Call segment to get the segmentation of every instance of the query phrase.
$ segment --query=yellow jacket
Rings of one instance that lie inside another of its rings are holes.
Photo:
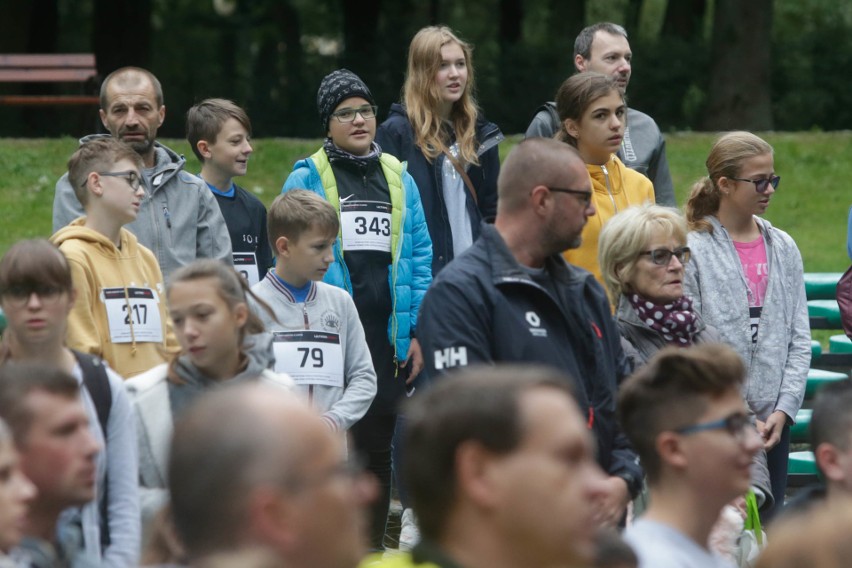
[[[120,233],[120,249],[104,235],[84,226],[85,218],[81,217],[55,233],[51,239],[67,257],[71,269],[73,285],[77,293],[76,301],[68,317],[67,344],[69,348],[100,356],[122,377],[129,378],[168,361],[171,353],[177,352],[179,347],[165,301],[163,278],[160,268],[152,252],[140,244],[135,236],[123,227]],[[113,295],[120,295],[109,304],[114,307],[111,321],[103,289],[114,289]],[[158,342],[146,338],[145,333],[160,334],[162,340]],[[133,292],[148,300],[142,302],[134,299]],[[155,329],[153,324],[159,320],[160,325]]]
[[[589,218],[582,234],[582,245],[578,248],[563,252],[564,258],[570,263],[590,271],[603,286],[603,282],[598,262],[598,239],[602,227],[612,216],[630,206],[642,204],[647,201],[654,202],[655,198],[654,189],[650,180],[640,173],[626,167],[614,153],[604,166],[587,164],[587,169],[591,178],[593,191],[593,203],[596,213]]]

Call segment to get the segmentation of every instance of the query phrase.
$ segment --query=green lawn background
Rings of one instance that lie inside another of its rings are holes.
[[[782,180],[765,218],[790,233],[801,248],[806,272],[842,272],[850,265],[845,249],[847,212],[852,201],[852,191],[846,186],[852,182],[852,132],[816,133],[771,133],[763,135],[775,148],[775,167]],[[0,139],[0,255],[17,239],[49,235],[51,231],[51,213],[55,181],[64,173],[67,159],[77,146],[75,138],[57,139]],[[277,195],[295,160],[307,156],[319,147],[321,140],[262,139],[253,141],[255,152],[250,161],[248,175],[238,181],[268,205]],[[704,174],[704,161],[715,136],[711,134],[675,133],[666,136],[668,158],[679,205],[684,203],[692,183]],[[187,156],[187,170],[196,174],[200,168],[186,141],[166,139],[163,143]],[[514,135],[501,145],[501,157],[521,138]]]

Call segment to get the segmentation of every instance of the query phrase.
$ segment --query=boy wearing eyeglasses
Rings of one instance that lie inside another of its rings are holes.
[[[625,538],[635,549],[640,559],[640,568],[729,567],[729,563],[710,550],[708,539],[724,505],[749,491],[751,480],[751,461],[763,445],[741,394],[745,371],[742,361],[733,349],[721,344],[704,344],[686,349],[669,347],[661,351],[644,367],[625,382],[620,391],[618,407],[620,422],[638,454],[646,474],[650,493],[650,505],[645,514],[626,531]]]
[[[322,148],[308,158],[297,162],[284,185],[283,192],[298,188],[314,191],[333,206],[340,220],[340,228],[333,249],[334,260],[322,281],[346,290],[352,296],[362,323],[378,379],[378,393],[366,416],[352,428],[354,446],[368,457],[368,468],[380,479],[381,493],[374,506],[372,543],[374,549],[381,549],[390,498],[391,462],[391,442],[395,426],[398,403],[423,366],[421,352],[415,333],[420,303],[431,281],[432,246],[417,186],[402,164],[393,156],[383,153],[375,141],[377,108],[370,90],[358,76],[345,69],[339,69],[323,78],[317,94],[319,117],[326,138]]]
[[[215,197],[227,225],[231,241],[235,269],[246,278],[251,287],[262,279],[274,262],[267,235],[267,210],[258,198],[234,183],[233,178],[246,175],[249,158],[253,151],[251,140],[252,129],[249,118],[245,111],[230,100],[220,99],[206,99],[191,108],[187,113],[186,128],[188,141],[194,153],[202,165],[200,176]]]
[[[146,193],[139,174],[143,166],[140,156],[130,147],[112,138],[103,137],[84,142],[68,161],[69,178],[86,214],[55,233],[51,238],[68,259],[77,296],[68,318],[67,343],[69,348],[101,357],[124,378],[129,378],[167,361],[169,352],[177,349],[178,345],[163,297],[163,277],[156,257],[123,226],[135,220]]]

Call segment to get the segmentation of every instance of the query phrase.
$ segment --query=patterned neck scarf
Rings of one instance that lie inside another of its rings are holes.
[[[693,309],[692,299],[684,296],[672,302],[664,304],[655,303],[635,293],[631,293],[626,296],[639,318],[645,325],[661,334],[668,344],[684,347],[692,345],[694,336],[697,330],[697,317]]]
[[[328,157],[330,162],[341,160],[350,162],[364,168],[373,163],[377,163],[381,152],[380,146],[374,141],[371,144],[371,151],[365,156],[356,156],[342,149],[335,145],[330,137],[325,140],[323,147]]]

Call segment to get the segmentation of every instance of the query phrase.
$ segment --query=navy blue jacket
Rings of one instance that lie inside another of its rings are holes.
[[[604,290],[589,272],[569,264],[559,255],[548,257],[546,266],[560,297],[558,301],[519,265],[494,226],[482,225],[480,238],[435,278],[422,303],[418,332],[425,364],[424,371],[430,382],[437,379],[451,368],[480,363],[505,362],[532,362],[550,365],[573,377],[576,398],[597,439],[599,463],[608,474],[623,477],[633,495],[640,489],[643,475],[636,455],[617,423],[615,398],[618,386],[629,368]]]
[[[414,133],[403,105],[392,104],[388,118],[377,129],[376,140],[383,151],[407,163],[407,171],[414,179],[418,187],[433,247],[432,271],[433,277],[453,258],[453,248],[452,235],[443,196],[441,168],[444,157],[440,156],[431,163],[415,144]],[[476,135],[480,165],[472,165],[466,170],[477,193],[478,208],[468,191],[466,203],[467,211],[470,217],[474,241],[478,236],[478,229],[482,220],[492,221],[496,214],[497,198],[497,180],[500,165],[498,147],[504,136],[496,125],[487,121],[480,115],[476,127]]]

